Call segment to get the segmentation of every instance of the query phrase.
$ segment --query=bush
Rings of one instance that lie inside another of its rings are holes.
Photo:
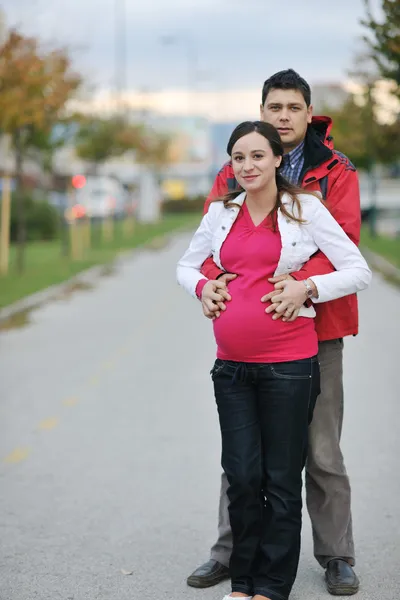
[[[22,200],[23,202],[26,227],[26,241],[51,240],[57,238],[59,233],[60,221],[60,217],[56,208],[51,205],[46,201],[42,200],[36,201],[30,196],[23,196]],[[10,240],[15,243],[17,237],[17,212],[15,195],[13,195],[11,207]]]
[[[162,212],[165,214],[190,213],[202,213],[204,208],[205,198],[204,196],[197,196],[195,197],[189,197],[177,200],[167,200],[163,202],[162,207]]]

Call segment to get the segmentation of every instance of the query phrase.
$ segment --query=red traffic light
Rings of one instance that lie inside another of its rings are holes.
[[[86,177],[82,175],[76,175],[72,177],[72,186],[76,189],[80,189],[84,187],[86,183]]]

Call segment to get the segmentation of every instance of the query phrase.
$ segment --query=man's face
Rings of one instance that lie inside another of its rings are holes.
[[[261,120],[270,123],[278,129],[285,152],[289,152],[302,142],[305,137],[308,125],[312,119],[312,106],[307,107],[306,103],[302,94],[299,90],[290,90],[272,89],[267,96],[264,105],[261,105]]]

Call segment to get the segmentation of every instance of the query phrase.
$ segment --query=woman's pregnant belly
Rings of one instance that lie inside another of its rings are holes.
[[[261,302],[261,297],[273,290],[273,285],[268,282],[267,278],[258,281],[246,282],[239,277],[233,281],[229,283],[229,291],[232,297],[231,301],[226,303],[226,311],[221,312],[221,316],[214,321],[214,334],[218,348],[217,355],[219,359],[243,362],[281,362],[310,357],[317,353],[317,339],[313,319],[300,317],[292,323],[283,322],[282,319],[272,320],[273,313],[268,315],[265,310],[270,304]]]

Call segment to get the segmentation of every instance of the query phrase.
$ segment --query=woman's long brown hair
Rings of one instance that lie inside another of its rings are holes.
[[[289,219],[299,223],[305,222],[302,216],[302,207],[298,195],[306,193],[319,198],[317,193],[303,190],[300,186],[289,183],[280,173],[277,167],[276,172],[277,197],[275,205],[271,213],[273,220],[274,230],[276,227],[276,219],[278,210]],[[236,127],[231,136],[227,146],[227,152],[231,156],[234,145],[240,138],[253,132],[257,132],[268,140],[275,157],[283,156],[284,152],[279,133],[271,124],[259,121],[246,121]],[[225,207],[238,206],[234,201],[241,193],[246,191],[240,187],[239,189],[228,193],[222,197],[214,199],[213,201],[222,201]],[[282,198],[283,194],[288,194],[292,201],[292,207],[293,211],[289,211],[282,202]]]

